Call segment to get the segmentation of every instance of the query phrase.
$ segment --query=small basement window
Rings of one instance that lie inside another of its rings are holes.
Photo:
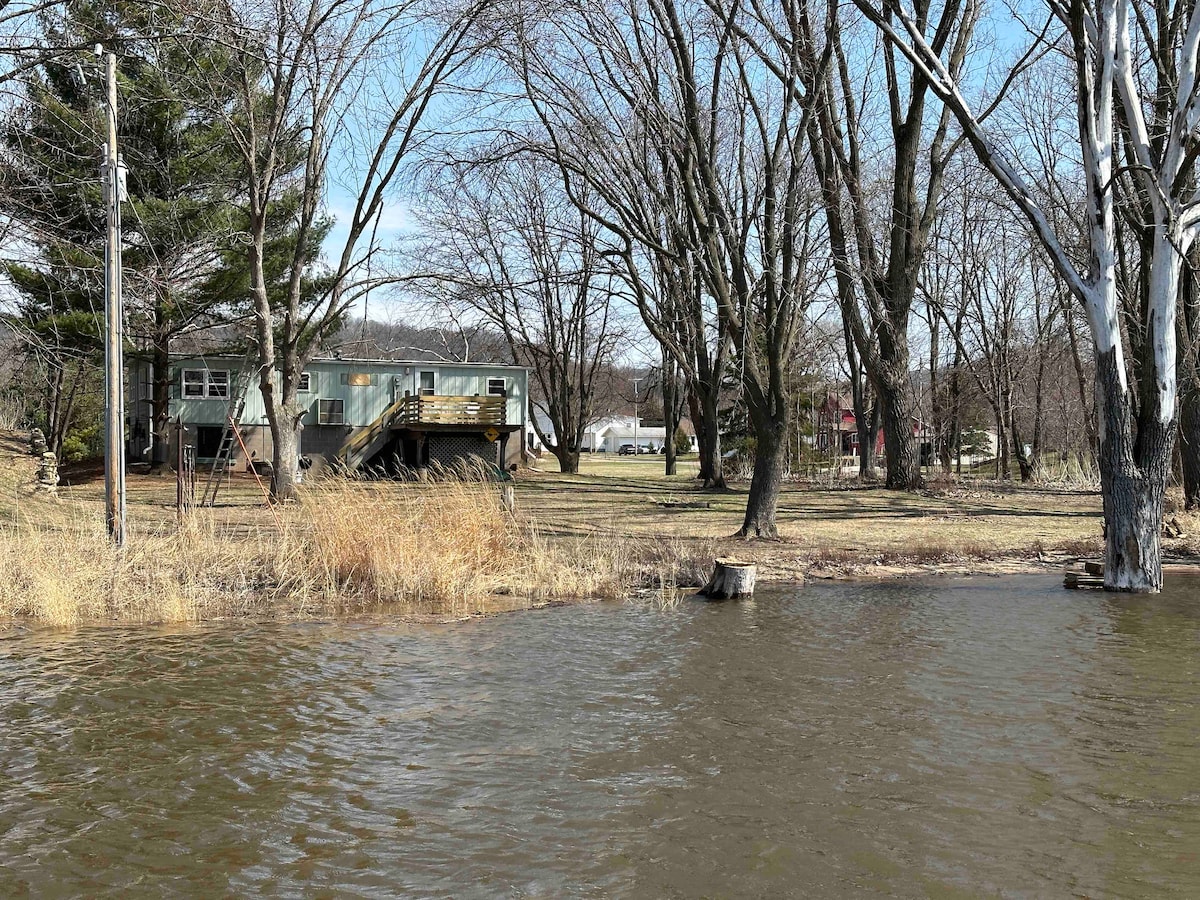
[[[506,383],[504,377],[489,377],[487,380],[487,394],[504,397],[507,396]]]
[[[344,425],[344,401],[340,399],[320,399],[318,407],[318,425]]]

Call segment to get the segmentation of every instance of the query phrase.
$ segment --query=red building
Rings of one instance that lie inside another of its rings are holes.
[[[858,457],[859,453],[859,438],[856,419],[851,399],[843,395],[828,395],[816,411],[816,421],[814,431],[815,446],[819,451],[836,453],[842,456]],[[883,454],[883,429],[879,429],[876,436],[876,454]]]
[[[859,438],[856,419],[851,398],[844,395],[829,395],[821,406],[817,407],[814,434],[815,446],[819,451],[837,453],[845,457],[859,457]],[[884,452],[884,431],[880,428],[876,430],[875,455],[882,460]],[[921,421],[914,417],[912,423],[914,437],[920,437],[924,431]],[[929,452],[923,444],[921,449],[923,457]]]

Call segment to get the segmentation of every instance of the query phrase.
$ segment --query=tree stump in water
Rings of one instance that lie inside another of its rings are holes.
[[[713,600],[734,599],[753,595],[756,575],[756,565],[732,560],[718,560],[714,564],[714,571],[707,585],[696,594]]]

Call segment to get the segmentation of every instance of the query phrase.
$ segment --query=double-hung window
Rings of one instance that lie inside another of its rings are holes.
[[[182,397],[186,399],[204,399],[208,398],[225,399],[229,397],[230,374],[228,370],[192,369],[183,369],[181,379]]]
[[[225,370],[210,370],[207,372],[208,378],[208,397],[226,399],[229,397],[229,371]]]

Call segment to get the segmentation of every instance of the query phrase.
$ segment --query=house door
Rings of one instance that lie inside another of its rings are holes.
[[[218,455],[224,428],[220,426],[197,426],[195,432],[196,455],[198,459],[215,459]]]
[[[437,393],[437,369],[418,369],[415,378],[415,393],[419,396],[431,396]]]

